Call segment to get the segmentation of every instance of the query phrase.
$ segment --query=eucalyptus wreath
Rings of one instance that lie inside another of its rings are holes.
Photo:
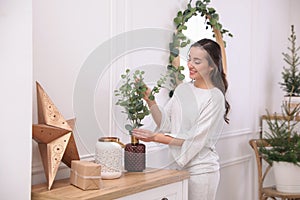
[[[177,86],[178,82],[184,80],[185,76],[181,72],[185,68],[182,66],[175,66],[174,61],[179,55],[179,49],[185,47],[190,44],[190,40],[184,35],[183,30],[187,30],[187,26],[186,23],[194,16],[200,15],[205,18],[206,30],[210,27],[214,30],[215,29],[220,31],[221,35],[227,35],[230,37],[234,37],[228,30],[223,28],[222,24],[219,21],[219,15],[213,7],[209,7],[210,0],[200,0],[196,1],[194,6],[192,6],[192,0],[190,0],[187,5],[186,9],[178,11],[177,15],[173,20],[176,26],[176,30],[173,34],[172,40],[169,44],[169,49],[170,53],[169,58],[169,62],[167,67],[169,74],[171,83],[173,88]],[[215,37],[214,33],[212,37]]]

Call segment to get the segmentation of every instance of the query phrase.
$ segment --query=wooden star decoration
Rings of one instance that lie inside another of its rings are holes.
[[[41,156],[46,177],[47,178],[48,190],[50,190],[53,183],[61,161],[71,168],[71,161],[80,159],[72,132],[74,127],[74,120],[65,120],[51,100],[47,94],[38,82],[36,82],[37,93],[38,115],[38,124],[33,125],[33,138],[38,144],[39,149]]]

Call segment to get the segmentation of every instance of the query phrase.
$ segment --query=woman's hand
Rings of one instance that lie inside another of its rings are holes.
[[[143,87],[146,87],[146,90],[143,94],[143,99],[148,103],[152,101],[150,100],[149,97],[151,94],[151,89],[143,82],[142,81]],[[141,80],[137,78],[136,77],[135,81],[138,82]]]
[[[145,142],[154,142],[171,145],[174,146],[182,146],[184,139],[173,138],[173,137],[166,135],[162,133],[158,133],[143,129],[136,129],[132,130],[133,137],[134,136],[138,139]]]
[[[143,98],[147,103],[152,100],[149,99],[149,97],[151,93],[151,89],[146,85],[144,85],[148,88],[147,89],[144,93],[144,96]]]
[[[145,142],[153,142],[155,137],[157,133],[155,133],[151,131],[143,129],[136,129],[132,130],[133,137],[134,135],[136,138]]]
[[[150,108],[157,103],[156,102],[155,100],[150,100],[149,98],[151,94],[152,90],[144,83],[144,86],[148,89],[144,92],[143,97],[144,101],[145,100],[148,105],[149,109]]]

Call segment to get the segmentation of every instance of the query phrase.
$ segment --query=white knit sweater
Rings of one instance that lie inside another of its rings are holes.
[[[151,106],[151,112],[153,117],[159,126],[156,132],[162,132],[176,138],[180,138],[185,140],[181,147],[169,145],[170,153],[175,165],[175,168],[188,170],[191,175],[201,174],[209,172],[213,172],[219,170],[218,156],[215,150],[215,146],[224,126],[225,101],[224,96],[218,88],[206,89],[202,89],[195,87],[193,83],[181,83],[176,89],[173,96],[163,109],[156,106]]]

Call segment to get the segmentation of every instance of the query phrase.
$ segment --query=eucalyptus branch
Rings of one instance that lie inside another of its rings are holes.
[[[141,123],[146,116],[150,114],[150,112],[146,104],[143,99],[145,93],[147,89],[146,85],[144,84],[143,80],[144,71],[136,70],[132,75],[128,68],[125,73],[121,75],[122,80],[122,84],[118,89],[114,91],[116,96],[118,97],[116,104],[124,108],[125,109],[121,112],[127,115],[127,119],[130,123],[125,125],[125,129],[129,131],[130,135],[133,129],[140,127],[144,124]]]

